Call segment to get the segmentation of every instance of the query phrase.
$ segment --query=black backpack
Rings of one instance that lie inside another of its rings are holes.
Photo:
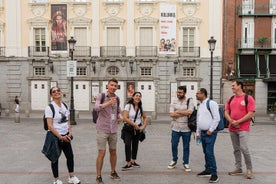
[[[93,123],[97,124],[95,123],[97,123],[98,115],[98,111],[95,110],[95,108],[93,108],[92,113],[92,117]],[[100,103],[101,105],[104,101],[105,97],[105,93],[101,93],[101,99]],[[118,103],[117,102],[118,106],[119,108],[120,101],[121,100],[117,97],[116,96]]]
[[[94,110],[96,109],[94,108],[93,107],[92,114],[93,123],[97,123],[98,115],[98,111]],[[101,99],[100,103],[101,105],[104,101],[105,97],[105,93],[101,93]]]
[[[43,116],[44,128],[44,130],[48,131],[47,117],[46,119],[45,117],[45,113]],[[55,114],[55,110],[53,104],[49,104],[50,108],[51,109],[53,114],[52,118],[54,118]],[[67,105],[63,102],[62,101],[63,105],[67,108],[65,109],[68,109]]]

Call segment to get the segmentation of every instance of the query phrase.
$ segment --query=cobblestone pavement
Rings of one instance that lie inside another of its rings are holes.
[[[122,140],[118,139],[118,151],[117,172],[121,177],[121,181],[113,181],[109,176],[110,169],[109,158],[109,154],[106,155],[102,173],[104,184],[177,184],[181,183],[188,184],[203,184],[208,183],[208,178],[199,178],[195,175],[204,169],[204,160],[201,146],[197,146],[194,139],[191,140],[190,165],[193,171],[187,174],[182,167],[182,145],[179,146],[179,160],[176,168],[172,170],[167,169],[167,166],[171,160],[170,141],[170,132],[169,119],[161,118],[157,120],[153,120],[147,129],[146,140],[139,145],[138,157],[137,161],[142,167],[128,171],[121,171],[121,167],[125,165],[124,146]],[[41,117],[21,118],[20,123],[15,123],[12,115],[9,117],[0,117],[0,133],[1,137],[0,146],[1,148],[0,153],[1,157],[0,162],[0,183],[3,184],[49,184],[53,181],[50,167],[50,163],[44,156],[41,151],[45,136]],[[250,180],[246,179],[242,176],[230,176],[226,173],[234,168],[234,160],[232,147],[228,131],[224,130],[218,134],[215,150],[219,175],[220,179],[219,183],[228,184],[270,184],[275,183],[276,177],[276,161],[275,156],[276,150],[275,141],[276,123],[273,121],[266,121],[265,119],[257,118],[257,123],[250,128],[252,129],[249,142],[253,163],[254,179]],[[75,172],[83,184],[94,184],[96,175],[95,172],[95,162],[97,154],[95,136],[95,124],[88,118],[77,119],[77,125],[73,126],[74,138],[72,142],[75,156]],[[62,154],[59,165],[60,177],[64,183],[67,183],[67,173],[64,155]]]

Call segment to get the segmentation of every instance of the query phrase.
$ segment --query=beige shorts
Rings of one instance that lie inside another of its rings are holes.
[[[106,133],[97,131],[97,136],[96,134],[97,142],[97,146],[98,150],[106,150],[106,143],[108,143],[109,147],[109,149],[115,149],[116,151],[117,137],[117,133]]]

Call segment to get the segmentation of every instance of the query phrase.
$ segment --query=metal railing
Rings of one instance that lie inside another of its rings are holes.
[[[250,5],[239,5],[238,8],[238,15],[241,16],[256,16],[254,15],[263,16],[271,16],[276,15],[276,4],[252,4]]]
[[[261,38],[254,38],[242,39],[238,39],[238,48],[241,49],[276,49],[276,38],[273,38],[263,37]]]
[[[126,55],[126,47],[124,46],[104,46],[100,47],[100,56],[103,57],[125,57]]]
[[[179,47],[178,50],[179,57],[200,57],[200,47]]]
[[[0,47],[0,56],[5,56],[5,47]]]
[[[74,55],[76,57],[91,57],[91,47],[89,46],[75,46]]]
[[[137,57],[157,57],[157,47],[155,46],[136,46],[135,51],[136,58]]]
[[[44,47],[29,46],[28,49],[28,56],[31,57],[48,57],[49,55],[49,47],[44,46]]]

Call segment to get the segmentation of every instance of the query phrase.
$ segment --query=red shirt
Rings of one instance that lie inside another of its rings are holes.
[[[241,96],[237,96],[235,95],[229,105],[229,103],[230,97],[227,101],[225,105],[225,110],[229,110],[229,112],[231,119],[236,120],[238,120],[245,116],[249,111],[255,112],[255,102],[252,96],[248,95],[248,103],[246,108],[245,99],[245,94],[244,92]],[[240,126],[236,128],[230,125],[229,126],[229,131],[250,131],[250,119],[246,121],[239,124]]]

